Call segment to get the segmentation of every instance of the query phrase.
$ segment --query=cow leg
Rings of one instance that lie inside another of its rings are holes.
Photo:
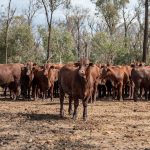
[[[118,95],[118,89],[115,87],[112,88],[113,95],[112,96],[114,100],[116,99],[116,95]]]
[[[136,85],[134,88],[134,98],[133,96],[135,103],[137,100],[137,99],[138,89],[139,89]]]
[[[64,102],[64,98],[65,94],[61,88],[60,90],[60,116],[63,117],[64,117],[64,110],[63,106]]]
[[[59,97],[59,85],[57,80],[57,82],[56,86],[57,84],[56,89],[56,97]]]
[[[88,101],[87,100],[83,100],[83,120],[86,121],[87,119],[87,103]]]
[[[5,87],[4,88],[4,93],[3,94],[6,99],[7,90],[7,86]]]
[[[75,99],[74,100],[74,108],[73,119],[76,120],[77,118],[77,112],[78,114],[77,109],[79,105],[79,99],[77,98]]]
[[[17,100],[18,100],[21,93],[21,89],[19,85],[18,85],[15,91],[16,99]]]
[[[148,92],[148,100],[150,100],[150,86],[148,89],[149,94]]]
[[[69,115],[72,115],[72,98],[73,97],[69,96],[69,106],[68,111]]]
[[[48,89],[48,98],[50,98],[50,89]]]
[[[45,92],[43,90],[42,95],[42,100],[45,100]]]
[[[54,85],[52,85],[51,88],[51,101],[53,101],[54,89]]]
[[[93,101],[93,104],[96,100],[97,90],[97,84],[95,84],[93,95],[92,103]]]
[[[31,99],[30,94],[30,87],[28,87],[28,100],[30,100]]]
[[[133,97],[134,85],[132,82],[132,80],[129,85],[129,98],[132,99]]]
[[[13,100],[17,100],[17,96],[15,92],[13,90],[12,94],[13,92]]]
[[[147,92],[148,92],[147,88],[145,88],[145,100],[148,100],[148,96]]]
[[[144,97],[145,95],[145,91],[143,87],[140,87],[140,93],[139,97],[142,101],[143,93],[143,89],[144,91]]]
[[[122,95],[123,85],[124,84],[120,83],[119,88],[118,96],[118,100],[123,101]]]
[[[10,98],[11,99],[13,99],[12,94],[11,88],[10,90],[9,88]]]
[[[36,85],[35,91],[34,100],[37,100],[39,96],[39,89]]]
[[[41,92],[42,94],[42,100],[45,100],[46,98],[46,94],[47,92],[45,90]]]
[[[32,96],[34,101],[36,98],[36,84],[35,86],[34,82],[32,82]]]

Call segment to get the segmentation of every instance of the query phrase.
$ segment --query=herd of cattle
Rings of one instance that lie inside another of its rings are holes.
[[[79,103],[79,99],[82,99],[83,107],[83,119],[86,120],[87,116],[87,106],[88,102],[94,102],[97,97],[112,97],[112,99],[117,99],[121,101],[126,98],[131,99],[135,101],[140,98],[141,99],[144,95],[146,100],[150,99],[150,66],[146,66],[142,64],[134,64],[122,66],[104,65],[91,63],[88,59],[82,57],[79,62],[64,64],[55,64],[47,63],[42,66],[40,66],[35,63],[29,62],[25,64],[0,64],[0,85],[4,90],[3,96],[6,96],[6,92],[9,88],[11,98],[16,99],[20,98],[25,99],[31,99],[43,98],[41,99],[50,98],[53,100],[53,96],[59,96],[60,100],[60,114],[62,118],[64,115],[64,110],[63,106],[65,94],[69,95],[69,108],[68,110],[69,114],[72,114],[72,101],[74,101],[74,107],[73,118],[76,119],[77,115],[77,110]]]

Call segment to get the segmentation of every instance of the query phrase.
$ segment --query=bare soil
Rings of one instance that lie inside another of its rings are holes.
[[[94,104],[89,104],[88,109],[88,119],[86,122],[82,120],[82,104],[80,104],[79,109],[78,119],[76,121],[72,120],[67,111],[68,109],[68,104],[66,100],[65,107],[65,118],[61,119],[59,116],[59,100],[55,99],[53,103],[48,100],[42,101],[43,100],[31,101],[20,101],[0,100],[0,150],[29,150],[27,149],[36,150],[87,150],[85,149],[99,150],[150,150],[150,102],[145,102],[143,101],[139,102],[127,101],[123,102],[109,101],[98,101]]]

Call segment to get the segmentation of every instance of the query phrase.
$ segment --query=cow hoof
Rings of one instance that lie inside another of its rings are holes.
[[[74,114],[72,119],[75,120],[73,121],[77,120],[77,116],[75,115]]]
[[[83,117],[83,121],[87,121],[87,117]]]
[[[62,118],[64,118],[64,114],[60,114],[60,118],[64,119]]]
[[[60,115],[60,118],[63,119],[65,117],[62,115]]]
[[[71,111],[68,112],[70,116],[71,115],[74,113]]]
[[[60,113],[60,117],[63,118],[64,118],[64,111],[63,111]]]

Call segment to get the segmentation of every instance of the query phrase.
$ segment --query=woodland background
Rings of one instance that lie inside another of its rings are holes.
[[[143,61],[149,64],[150,62],[150,28],[149,26],[150,22],[149,18],[150,16],[149,7],[150,3],[149,0],[137,0],[136,5],[129,9],[128,6],[131,0],[91,0],[96,7],[95,14],[91,16],[90,10],[79,6],[73,6],[70,0],[27,0],[28,4],[25,9],[22,9],[21,14],[17,14],[18,9],[12,6],[12,0],[8,0],[8,6],[1,5],[0,14],[0,63],[11,63],[16,62],[23,63],[27,61],[32,61],[40,64],[46,62],[46,61],[58,63],[64,63],[77,60],[81,57],[87,57],[94,62],[99,63],[128,64],[134,61]],[[33,19],[41,13],[44,13],[46,24],[44,25],[33,24]],[[64,17],[63,19],[57,19],[54,15],[57,9],[62,9]]]

